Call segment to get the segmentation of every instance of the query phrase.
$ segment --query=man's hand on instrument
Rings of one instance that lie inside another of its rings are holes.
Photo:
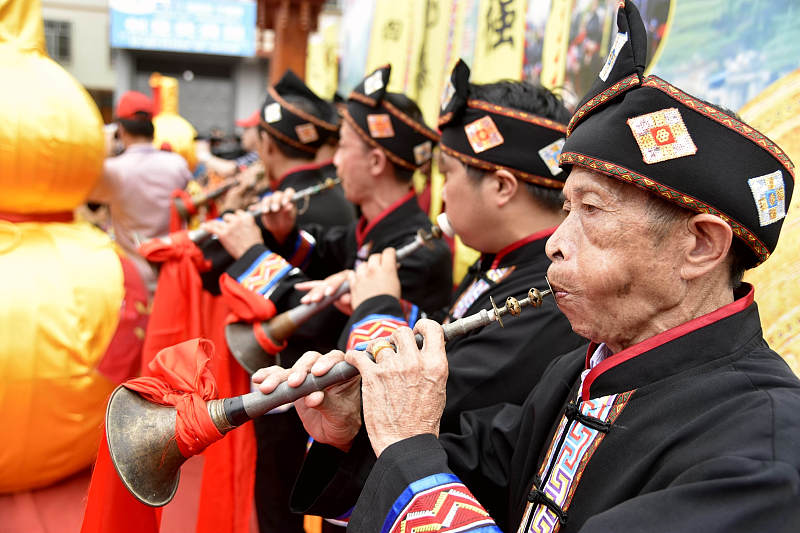
[[[235,259],[239,259],[252,246],[258,244],[263,244],[263,239],[253,217],[249,214],[240,210],[233,213],[227,213],[223,216],[223,220],[211,220],[204,223],[203,226],[208,231],[217,236],[220,242],[227,252]]]
[[[364,301],[374,296],[385,294],[401,299],[401,287],[397,272],[396,251],[392,248],[388,248],[380,252],[369,256],[368,260],[362,263],[347,277],[350,285],[351,305],[354,310]]]
[[[296,221],[297,210],[292,198],[295,192],[291,187],[281,191],[276,191],[270,195],[264,197],[256,207],[264,212],[261,218],[262,222],[267,230],[271,233],[278,243],[283,244],[287,237],[295,227]]]
[[[312,280],[299,283],[295,285],[295,289],[309,292],[299,300],[304,304],[312,304],[320,301],[336,293],[352,271],[346,270],[334,274],[323,280]],[[347,315],[352,314],[350,292],[344,294],[332,304],[341,312]]]
[[[361,408],[360,377],[356,377],[347,381],[332,386],[323,391],[316,391],[294,402],[295,407],[309,435],[317,441],[334,446],[344,451],[348,451],[361,426]],[[312,351],[304,354],[290,370],[275,366],[258,370],[252,377],[253,382],[259,384],[258,389],[265,394],[271,393],[280,383],[285,381],[289,387],[299,387],[309,373],[318,376],[325,374],[337,363],[344,360],[344,354],[340,351],[333,351],[323,355]]]
[[[423,349],[417,348],[413,332],[407,328],[401,328],[392,333],[390,339],[397,347],[396,353],[386,341],[377,341],[370,349],[376,359],[374,363],[364,351],[351,350],[346,353],[346,360],[360,371],[364,422],[374,451],[378,456],[391,444],[416,435],[430,433],[438,437],[441,414],[445,405],[448,368],[441,325],[423,318],[413,329],[424,337]]]

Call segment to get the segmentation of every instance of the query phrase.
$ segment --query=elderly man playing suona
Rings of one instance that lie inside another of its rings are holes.
[[[547,252],[553,262],[548,272],[557,303],[576,331],[592,341],[588,348],[557,357],[522,406],[506,404],[462,414],[459,433],[439,435],[439,417],[444,405],[447,367],[440,327],[424,320],[414,327],[425,339],[420,350],[408,328],[391,335],[397,351],[381,348],[374,363],[365,352],[349,351],[345,359],[359,369],[360,378],[295,402],[306,427],[317,441],[306,460],[318,469],[301,473],[294,499],[323,514],[340,513],[356,502],[349,525],[351,531],[627,531],[670,532],[797,531],[800,515],[800,381],[763,339],[752,287],[738,281],[743,269],[762,262],[774,250],[793,187],[793,165],[779,148],[754,129],[653,76],[643,77],[647,36],[636,8],[628,1],[618,13],[618,33],[599,79],[572,119],[560,163],[572,169],[564,188],[566,219],[548,241]],[[308,370],[319,375],[344,355],[335,351],[323,356],[307,353],[291,371],[264,370],[256,377],[265,393],[287,375],[290,386],[301,382]],[[369,473],[359,470],[360,459],[372,450],[378,459]]]

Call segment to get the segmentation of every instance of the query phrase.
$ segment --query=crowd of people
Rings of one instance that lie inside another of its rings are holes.
[[[205,457],[208,478],[234,502],[200,512],[208,530],[247,531],[252,508],[260,533],[305,531],[303,515],[322,516],[321,531],[516,531],[520,532],[671,531],[797,531],[800,518],[800,380],[763,339],[753,287],[741,280],[745,271],[765,261],[774,252],[793,190],[794,167],[782,149],[728,110],[698,99],[656,76],[645,76],[648,33],[634,4],[621,1],[613,49],[573,114],[551,90],[525,82],[472,83],[466,63],[456,63],[444,92],[437,124],[427,124],[413,99],[390,90],[391,66],[371,71],[341,104],[323,100],[291,71],[269,86],[262,106],[240,122],[244,155],[234,161],[199,152],[199,163],[220,176],[226,190],[200,210],[184,192],[193,176],[182,156],[153,147],[153,101],[141,92],[122,94],[115,112],[123,153],[106,158],[102,174],[86,200],[108,205],[115,242],[134,264],[153,311],[140,344],[141,364],[116,373],[115,383],[134,377],[136,392],[151,386],[169,391],[159,402],[177,408],[176,443],[183,456],[215,451]],[[273,410],[227,437],[205,394],[213,388],[221,397],[299,387],[311,376],[321,377],[344,360],[359,374]],[[434,164],[444,176],[444,219],[438,224],[481,254],[462,280],[453,285],[451,246],[438,238],[399,259],[396,251],[435,229],[414,192],[412,177]],[[83,531],[114,531],[137,524],[94,479]],[[512,307],[535,288],[541,305],[494,324],[446,337],[442,327]],[[175,228],[175,198],[190,204],[183,228]],[[274,323],[294,317],[291,333],[279,337]],[[297,201],[296,192],[317,186],[321,191]],[[290,314],[300,308],[314,310],[301,320]],[[204,238],[189,238],[190,223]],[[193,339],[210,338],[215,349]],[[230,327],[243,334],[233,343]],[[322,188],[333,177],[341,183]]]

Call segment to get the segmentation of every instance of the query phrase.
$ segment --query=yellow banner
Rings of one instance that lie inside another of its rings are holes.
[[[478,33],[475,46],[471,77],[472,83],[489,83],[504,79],[521,79],[524,55],[524,35],[527,0],[481,0],[478,21]]]
[[[572,19],[571,15],[573,0],[551,0],[550,14],[547,22],[542,52],[542,69],[539,82],[546,88],[553,89],[564,85],[566,66],[566,58],[569,41],[570,26]]]
[[[379,0],[375,3],[369,49],[366,63],[365,74],[388,63],[392,65],[392,70],[389,85],[389,91],[402,93],[412,98],[416,97],[413,80],[417,73],[417,61],[422,41],[427,0],[409,0],[402,2],[394,0]]]
[[[318,31],[310,34],[307,50],[306,75],[305,82],[312,91],[322,98],[331,100],[338,86],[338,64],[340,21],[338,16],[324,14],[320,16]]]

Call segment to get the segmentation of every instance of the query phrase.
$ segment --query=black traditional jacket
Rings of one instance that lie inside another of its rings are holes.
[[[546,297],[541,308],[524,310],[519,317],[505,316],[503,328],[495,323],[449,340],[446,346],[449,368],[446,394],[447,400],[440,427],[441,432],[457,431],[459,414],[464,411],[504,402],[521,404],[552,359],[587,342],[573,332],[569,323],[550,297]],[[485,254],[472,265],[452,297],[451,304],[443,314],[447,323],[492,307],[490,297],[500,308],[510,296],[521,300],[531,288],[546,289],[545,275],[550,262],[545,253],[545,242],[556,228],[552,228],[531,235],[512,244],[495,254]],[[351,335],[372,316],[392,317],[402,324],[405,316],[402,302],[385,295],[366,300],[353,313],[348,324]],[[348,347],[362,340],[350,338]]]
[[[293,232],[281,246],[269,235],[266,244],[254,246],[227,270],[229,274],[245,287],[260,293],[274,303],[278,313],[297,306],[305,293],[293,289],[296,283],[309,279],[321,279],[337,272],[354,267],[360,261],[366,260],[370,253],[379,252],[388,247],[398,248],[412,242],[420,228],[429,232],[431,225],[427,216],[419,207],[412,190],[368,223],[364,218],[347,226],[324,227],[312,224]],[[428,248],[421,248],[402,261],[398,273],[400,279],[403,298],[414,304],[408,304],[408,313],[412,315],[422,310],[430,313],[446,304],[452,282],[450,250],[444,241],[438,239]],[[334,348],[346,318],[332,306],[303,324],[294,335],[303,349],[294,354],[281,353],[281,365],[291,364],[306,349],[325,351]]]
[[[369,474],[349,523],[351,532],[400,531],[435,523],[445,525],[439,531],[454,530],[564,532],[606,532],[611,531],[796,532],[800,520],[800,382],[784,362],[764,341],[751,286],[746,286],[733,303],[616,353],[586,371],[596,345],[556,358],[522,406],[505,404],[463,414],[459,434],[419,435],[386,448]],[[347,455],[322,444],[311,451],[295,491],[294,505],[333,515],[345,510],[359,492],[365,477],[359,457],[369,453],[368,440],[362,435]]]
[[[297,223],[300,228],[310,224],[329,226],[347,225],[355,221],[355,207],[345,197],[340,184],[332,188],[321,192],[300,203],[298,207]],[[311,163],[295,167],[281,177],[274,186],[273,190],[284,190],[291,187],[296,191],[322,183],[328,178],[336,178],[336,170],[331,161],[320,163]],[[204,242],[201,246],[204,256],[211,261],[211,269],[201,274],[204,288],[213,294],[219,294],[219,276],[233,264],[234,260],[224,249],[216,238]],[[259,216],[256,221],[265,239],[269,237],[269,233],[264,229]]]

